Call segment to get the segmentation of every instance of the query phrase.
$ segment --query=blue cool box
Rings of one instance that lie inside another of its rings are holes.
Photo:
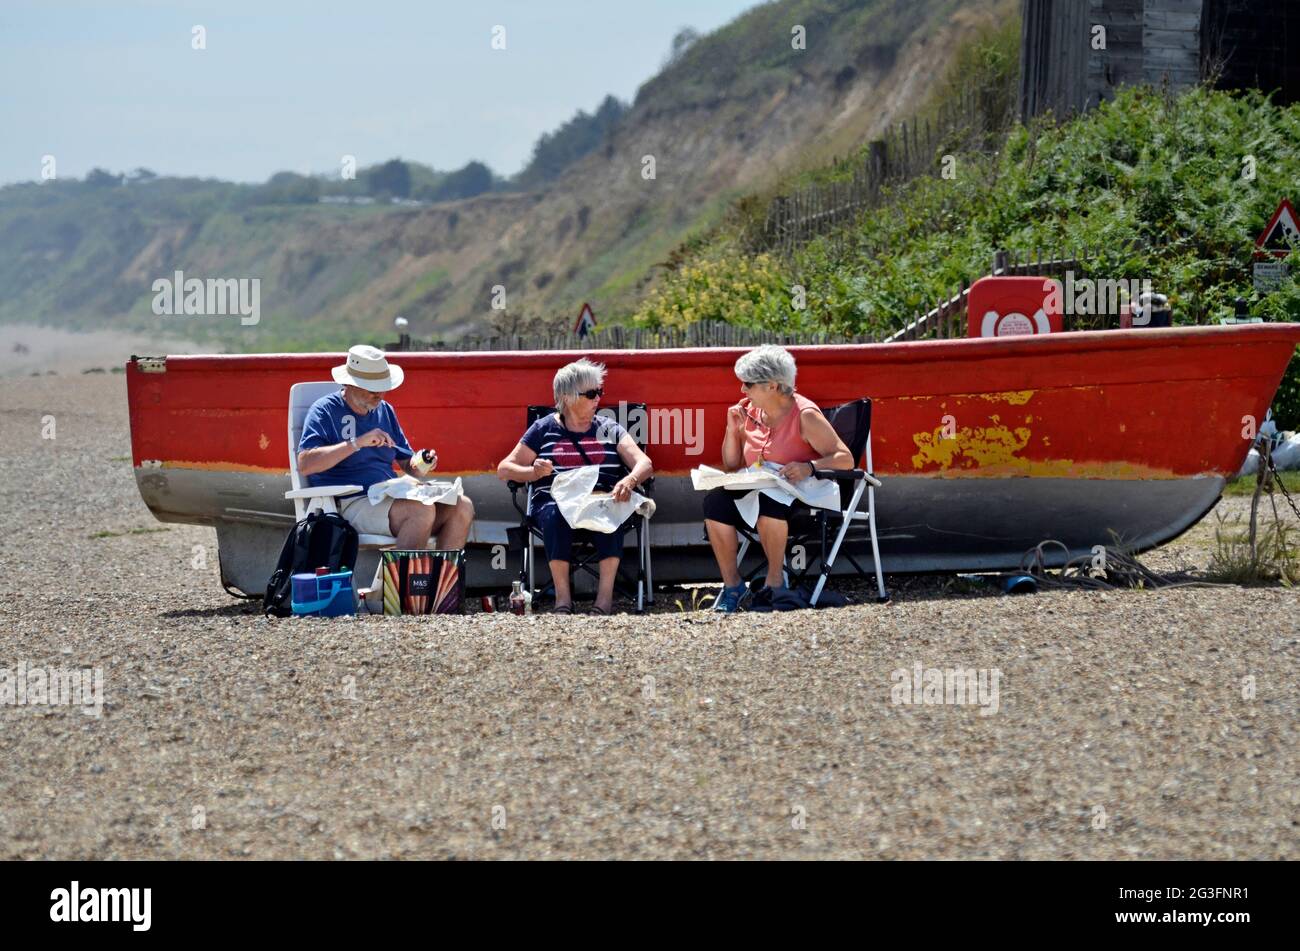
[[[355,607],[351,570],[321,575],[302,573],[292,575],[292,593],[291,598],[292,610],[295,615],[332,617],[337,616],[349,616],[355,614]]]

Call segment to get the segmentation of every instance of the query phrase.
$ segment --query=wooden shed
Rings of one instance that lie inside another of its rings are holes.
[[[1024,120],[1049,110],[1059,115],[1083,111],[1111,97],[1121,85],[1146,84],[1184,88],[1209,77],[1224,88],[1256,87],[1275,93],[1278,102],[1300,102],[1300,0],[1023,0],[1021,71],[1021,115]]]

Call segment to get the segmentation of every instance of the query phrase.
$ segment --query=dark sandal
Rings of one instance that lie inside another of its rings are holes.
[[[591,614],[602,616],[612,616],[614,612],[613,613],[612,607],[610,610],[606,610],[594,604],[591,610]]]
[[[558,605],[553,608],[550,613],[560,615],[573,615],[573,608],[571,604],[567,604],[565,605]]]

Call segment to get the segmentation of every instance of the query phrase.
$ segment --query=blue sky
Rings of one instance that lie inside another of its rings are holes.
[[[638,86],[658,70],[678,29],[688,25],[706,34],[755,4],[756,0],[374,0],[265,0],[96,2],[92,0],[5,0],[0,5],[0,183],[38,179],[43,155],[54,155],[59,177],[81,177],[95,165],[120,172],[143,166],[164,173],[261,182],[277,170],[336,172],[342,155],[356,155],[359,167],[396,156],[450,170],[479,158],[500,174],[513,174],[527,161],[536,138],[582,108],[591,112],[608,92],[630,102]],[[191,49],[193,26],[206,28],[206,50]],[[492,28],[505,26],[506,50],[491,49]]]

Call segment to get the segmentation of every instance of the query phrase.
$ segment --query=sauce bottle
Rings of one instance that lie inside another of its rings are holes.
[[[422,476],[427,474],[432,471],[436,463],[436,457],[431,449],[424,449],[418,451],[412,456],[411,467]]]

